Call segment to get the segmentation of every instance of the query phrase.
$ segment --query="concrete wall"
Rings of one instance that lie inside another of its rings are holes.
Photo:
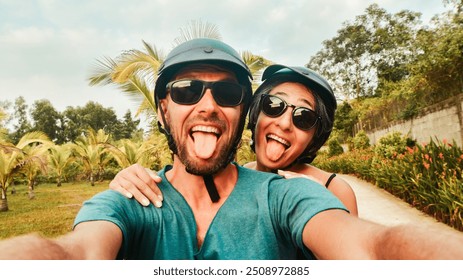
[[[431,139],[447,140],[450,144],[454,139],[458,146],[462,147],[463,139],[463,116],[462,112],[463,100],[463,94],[426,108],[422,114],[410,120],[392,122],[385,125],[368,130],[363,128],[367,134],[370,140],[370,144],[374,145],[380,138],[390,133],[397,131],[414,139],[419,143],[428,143]],[[358,124],[355,131],[362,129]]]

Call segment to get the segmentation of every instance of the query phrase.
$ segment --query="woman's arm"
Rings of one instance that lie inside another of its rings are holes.
[[[341,178],[335,177],[328,186],[328,190],[330,190],[346,207],[353,216],[358,216],[358,210],[356,198],[355,194],[353,190],[348,183]],[[329,174],[326,172],[313,167],[309,173],[308,169],[298,170],[298,172],[288,171],[279,170],[278,173],[286,178],[304,177],[325,186],[327,178]]]

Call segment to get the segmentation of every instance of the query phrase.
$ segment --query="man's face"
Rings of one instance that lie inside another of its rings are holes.
[[[229,153],[233,148],[243,105],[239,105],[234,107],[224,107],[217,104],[212,95],[211,89],[207,88],[202,97],[197,103],[190,105],[183,105],[175,103],[168,92],[166,99],[160,100],[161,108],[164,110],[166,121],[177,147],[178,153],[178,157],[185,166],[187,171],[193,174],[200,175],[214,174],[227,162]],[[205,67],[201,68],[197,67],[179,72],[172,80],[189,79],[199,80],[211,82],[216,81],[225,81],[238,83],[234,74],[213,68]]]

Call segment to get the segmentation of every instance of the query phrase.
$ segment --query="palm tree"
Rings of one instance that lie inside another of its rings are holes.
[[[76,158],[80,159],[80,163],[81,163],[85,173],[88,175],[91,183],[91,187],[95,185],[95,177],[98,177],[104,170],[111,158],[109,157],[107,152],[105,146],[110,140],[110,135],[107,134],[101,129],[96,132],[91,128],[87,130],[86,135],[81,136],[77,138],[73,147],[74,154]]]
[[[62,181],[65,169],[72,163],[74,159],[72,156],[72,146],[71,142],[63,145],[55,145],[51,146],[49,150],[48,161],[50,166],[56,174],[57,178],[57,187],[60,187],[62,185]]]
[[[147,166],[148,162],[148,154],[146,153],[146,149],[144,143],[146,142],[139,142],[133,141],[129,139],[121,139],[116,146],[109,143],[104,145],[105,147],[115,160],[121,168],[125,168],[137,163],[143,166]]]
[[[132,50],[124,52],[115,59],[106,57],[104,60],[99,60],[94,72],[89,79],[90,86],[98,85],[117,84],[122,91],[141,103],[137,111],[136,116],[143,112],[149,116],[154,117],[155,107],[154,97],[152,93],[152,88],[148,85],[154,85],[156,78],[155,74],[163,59],[162,55],[155,46],[151,46],[143,40],[145,51],[136,50]]]
[[[136,50],[132,50],[124,52],[114,59],[106,57],[103,61],[99,59],[93,74],[89,77],[89,83],[91,86],[98,85],[117,84],[123,92],[128,94],[141,103],[136,114],[144,113],[154,120],[156,119],[156,112],[153,93],[154,85],[156,81],[156,74],[164,59],[164,55],[155,46],[151,46],[143,40],[144,51]],[[176,45],[195,38],[211,38],[221,40],[221,36],[218,30],[217,26],[208,23],[204,24],[200,21],[191,21],[190,24],[180,30],[181,35],[174,40]],[[253,74],[257,73],[266,66],[271,64],[271,62],[262,57],[254,55],[248,51],[244,51],[241,55]]]
[[[47,172],[47,158],[48,150],[51,145],[51,142],[46,144],[35,144],[24,147],[23,151],[27,156],[28,160],[24,162],[19,171],[19,173],[23,174],[27,179],[28,193],[29,199],[33,199],[35,196],[34,192],[35,182],[37,176],[40,172],[45,173]]]
[[[29,164],[36,164],[40,165],[43,163],[36,154],[32,153],[30,149],[28,151],[27,147],[32,145],[36,147],[40,147],[45,144],[50,143],[50,141],[44,132],[31,132],[23,135],[16,145],[8,142],[3,139],[0,139],[0,178],[1,196],[0,211],[8,211],[7,194],[7,189],[13,180],[14,176],[20,172],[22,167],[26,166]]]

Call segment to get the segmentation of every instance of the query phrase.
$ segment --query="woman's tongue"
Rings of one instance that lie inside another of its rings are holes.
[[[267,158],[268,158],[272,161],[276,161],[280,159],[285,151],[286,149],[286,147],[281,143],[272,139],[268,139],[266,148],[266,152]]]
[[[205,159],[209,159],[215,151],[217,142],[217,137],[214,133],[200,132],[193,132],[192,136],[194,143],[194,148],[196,155],[200,158]]]

